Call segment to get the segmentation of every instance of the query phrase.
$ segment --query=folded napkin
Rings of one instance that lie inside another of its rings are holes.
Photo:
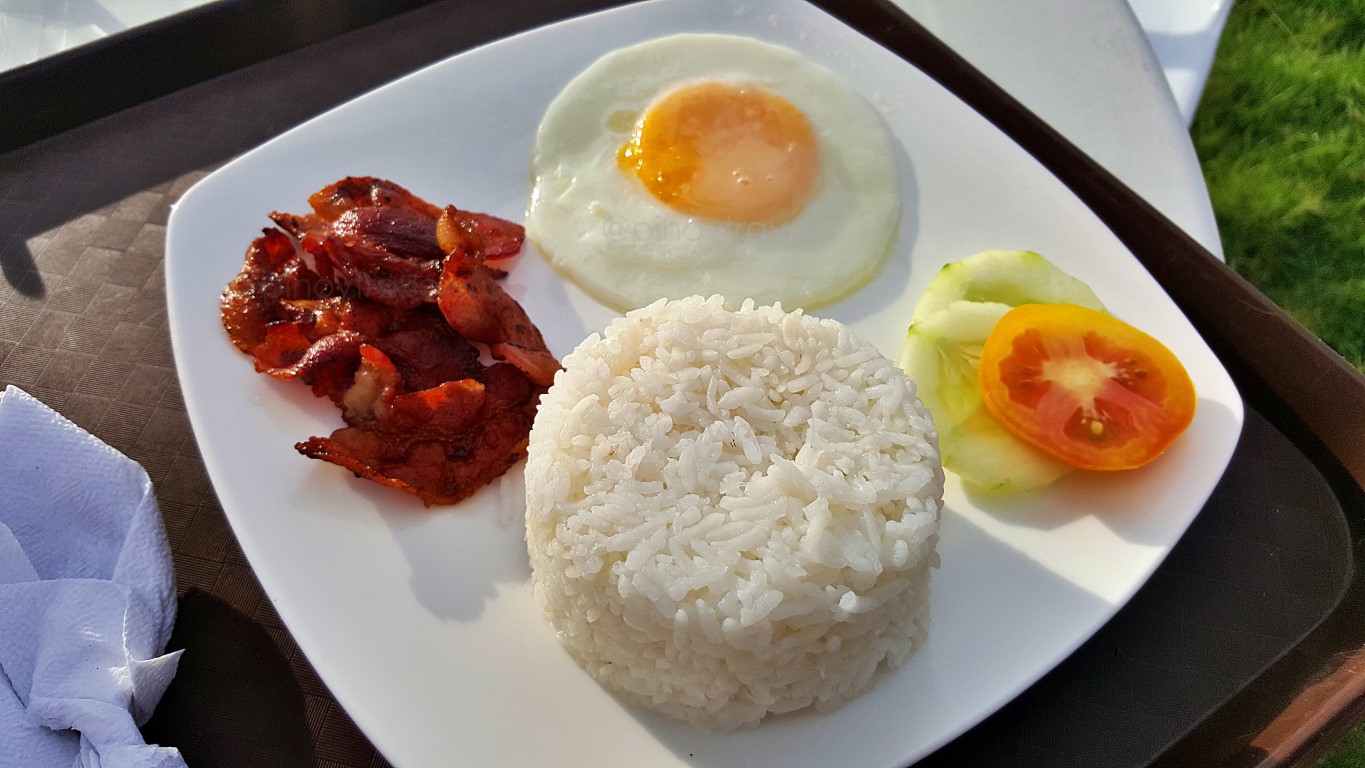
[[[12,385],[0,394],[0,674],[0,768],[173,768],[186,765],[177,750],[147,745],[138,729],[150,716],[175,673],[180,653],[162,655],[174,622],[176,601],[170,552],[149,478],[140,466]]]

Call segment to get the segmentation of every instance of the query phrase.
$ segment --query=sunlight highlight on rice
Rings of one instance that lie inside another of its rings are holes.
[[[764,715],[805,708],[833,709],[865,689],[880,666],[901,664],[924,639],[943,481],[933,425],[902,370],[838,322],[746,303],[739,311],[726,311],[720,296],[661,301],[616,320],[578,346],[542,400],[532,429],[527,466],[527,533],[534,592],[569,652],[605,687],[626,699],[710,729],[755,725]]]

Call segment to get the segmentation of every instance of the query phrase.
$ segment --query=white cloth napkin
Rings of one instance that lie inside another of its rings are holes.
[[[12,385],[0,394],[0,673],[0,768],[174,768],[186,766],[178,750],[147,745],[137,728],[149,718],[176,671],[180,652],[162,655],[174,622],[176,601],[171,556],[150,480],[140,466]]]

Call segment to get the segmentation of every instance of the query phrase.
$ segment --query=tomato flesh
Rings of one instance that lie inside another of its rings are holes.
[[[1002,317],[983,346],[979,371],[982,396],[988,411],[1011,433],[1073,467],[1095,470],[1131,469],[1146,464],[1162,453],[1192,422],[1197,400],[1192,382],[1177,358],[1159,341],[1110,315],[1074,305],[1033,304],[1017,307]]]

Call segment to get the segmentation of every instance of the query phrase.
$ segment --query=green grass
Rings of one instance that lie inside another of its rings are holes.
[[[1191,132],[1209,189],[1229,264],[1355,366],[1365,372],[1365,0],[1238,0],[1231,13]],[[1360,725],[1336,746],[1317,768],[1365,768],[1365,725]]]
[[[1365,768],[1365,724],[1358,727],[1338,744],[1333,752],[1326,757],[1318,764],[1317,768]]]
[[[1239,0],[1232,10],[1191,133],[1202,164],[1229,264],[1359,369],[1365,372],[1365,0]]]

